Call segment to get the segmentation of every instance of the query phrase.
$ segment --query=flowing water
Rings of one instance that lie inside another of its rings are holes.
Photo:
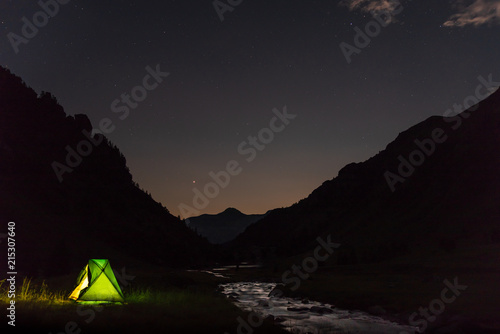
[[[397,334],[416,333],[416,328],[402,325],[359,311],[351,311],[339,309],[331,305],[317,302],[283,297],[284,298],[268,297],[276,283],[247,282],[220,284],[221,292],[233,300],[236,306],[246,311],[258,314],[261,320],[271,316],[287,330],[293,333],[304,334],[308,333],[321,334],[340,333]],[[246,323],[252,325],[260,323],[254,319]]]

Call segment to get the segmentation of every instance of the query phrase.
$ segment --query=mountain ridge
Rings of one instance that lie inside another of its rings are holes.
[[[60,182],[52,166],[54,161],[63,161],[67,153],[66,147],[76,148],[79,142],[89,139],[81,132],[92,130],[92,124],[86,115],[68,116],[52,94],[44,92],[38,94],[10,71],[0,67],[0,176],[0,215],[1,221],[16,221],[18,242],[24,246],[18,248],[17,258],[27,273],[36,274],[47,269],[54,256],[61,257],[60,273],[69,272],[78,268],[90,258],[113,258],[118,264],[133,262],[162,264],[168,266],[185,266],[203,262],[211,256],[213,250],[209,244],[190,230],[161,204],[155,201],[133,181],[124,156],[104,135],[97,135],[102,140],[101,144],[94,147],[92,153],[82,159],[79,165]]]
[[[229,207],[222,212],[217,214],[204,214],[196,217],[192,217],[186,220],[186,224],[200,235],[207,238],[207,240],[213,244],[222,244],[232,240],[249,226],[267,215],[267,213],[263,214],[252,214],[248,215],[243,213],[235,208]]]
[[[278,254],[288,256],[304,252],[313,247],[316,236],[331,234],[334,239],[344,245],[344,250],[339,252],[334,260],[342,263],[359,261],[372,262],[414,252],[417,246],[427,244],[433,248],[460,247],[464,244],[490,242],[498,227],[493,217],[500,217],[500,210],[493,204],[493,200],[500,200],[500,180],[495,171],[500,165],[498,155],[500,141],[496,134],[500,132],[500,92],[498,90],[477,105],[453,117],[432,116],[402,132],[382,151],[363,162],[348,164],[339,171],[337,177],[324,182],[307,197],[288,208],[273,210],[269,215],[250,227],[228,245],[243,253],[245,249],[257,247],[275,249]],[[421,155],[415,151],[421,150],[415,141],[424,142],[433,136],[433,132],[440,133],[439,139],[443,143],[435,143],[435,150],[431,155],[423,154],[425,160],[402,182],[398,182],[392,192],[386,176],[388,172],[397,175],[402,162]],[[467,219],[480,219],[473,216],[477,210],[485,218],[483,223],[470,223]],[[446,233],[455,220],[457,229],[452,233]],[[468,236],[474,236],[474,240],[467,241]]]

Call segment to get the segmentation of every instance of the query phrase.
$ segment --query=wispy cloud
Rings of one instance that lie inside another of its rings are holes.
[[[363,12],[371,13],[373,15],[377,15],[385,12],[385,13],[389,12],[390,13],[394,12],[402,4],[397,0],[341,0],[339,4],[342,6],[348,7],[351,11],[355,10],[359,10]],[[392,23],[393,19],[392,17],[391,21]]]
[[[461,7],[459,12],[451,16],[443,25],[447,27],[463,27],[469,25],[478,26],[486,24],[496,24],[500,23],[500,0],[475,0],[470,5],[466,6],[463,5],[463,0],[457,0],[459,1],[455,4]]]

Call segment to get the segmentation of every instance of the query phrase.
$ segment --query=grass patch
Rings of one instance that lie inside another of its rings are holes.
[[[165,307],[174,306],[178,308],[185,307],[189,307],[196,304],[209,304],[215,297],[208,293],[201,293],[196,291],[176,289],[164,290],[148,287],[137,287],[129,290],[126,297],[127,303],[132,304],[153,304],[165,306]]]
[[[64,290],[54,289],[50,286],[61,286],[58,280],[51,282],[39,281],[35,279],[25,278],[16,290],[16,330],[59,333],[64,333],[69,323],[73,327],[73,332],[90,333],[108,333],[112,332],[135,333],[147,331],[181,333],[237,333],[238,317],[246,319],[248,315],[237,308],[224,296],[216,291],[217,281],[204,274],[173,272],[157,276],[141,276],[129,286],[123,289],[126,301],[124,305],[107,304],[89,305],[76,303],[67,298],[71,288]],[[267,322],[253,333],[267,333],[282,334],[287,332]],[[6,307],[10,300],[7,296],[8,282],[4,279],[0,284],[0,307]],[[8,327],[5,320],[0,326],[1,330]]]
[[[28,303],[26,302],[45,304],[60,304],[67,303],[68,301],[66,292],[62,291],[54,291],[50,290],[45,280],[40,283],[35,283],[33,279],[25,277],[20,287],[16,287],[15,299],[16,303]],[[10,299],[8,296],[9,285],[6,279],[0,281],[0,302],[9,303]]]

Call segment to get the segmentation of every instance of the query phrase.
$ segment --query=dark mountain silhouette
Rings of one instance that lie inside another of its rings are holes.
[[[16,225],[17,257],[19,270],[31,274],[43,274],[50,268],[51,275],[80,268],[90,258],[112,258],[118,270],[121,263],[130,265],[130,258],[171,266],[189,265],[203,262],[212,249],[208,242],[187,228],[182,221],[171,215],[167,209],[155,201],[133,181],[123,154],[104,135],[89,136],[92,126],[86,115],[68,116],[50,93],[43,92],[39,95],[6,69],[0,68],[0,221],[5,227],[8,221],[14,221]],[[61,183],[54,169],[54,160],[66,166],[67,147],[86,154],[90,146],[82,146],[82,142],[90,142],[90,137],[95,141],[103,141],[98,146],[92,145],[92,153],[78,161],[74,156],[71,161],[76,167],[64,174]]]
[[[289,256],[314,249],[317,237],[331,234],[333,240],[342,244],[335,260],[339,263],[375,262],[425,250],[451,250],[458,248],[500,242],[500,175],[500,91],[497,91],[478,105],[455,117],[431,117],[403,132],[379,154],[362,163],[353,163],[344,167],[334,179],[325,182],[306,198],[288,208],[274,210],[257,223],[250,226],[229,245],[239,252],[257,248],[272,249],[276,254]],[[401,169],[405,177],[403,182],[393,181],[401,162],[411,158],[419,166],[414,168],[407,166]],[[431,144],[427,139],[432,138],[433,130],[440,143]],[[390,178],[394,193],[386,179],[388,171],[392,173]]]
[[[202,236],[207,238],[212,244],[221,244],[233,240],[236,236],[240,234],[250,225],[265,217],[265,214],[257,214],[247,215],[234,208],[229,208],[221,213],[213,215],[209,214],[205,214],[195,217],[191,217],[187,223],[188,226]]]

